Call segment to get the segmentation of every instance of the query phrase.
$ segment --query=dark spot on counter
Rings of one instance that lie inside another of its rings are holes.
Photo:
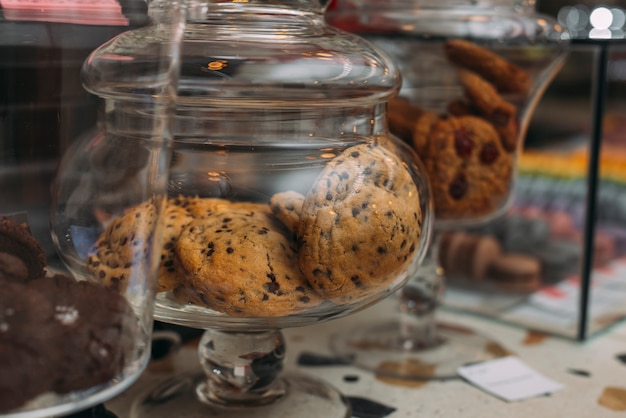
[[[349,365],[350,362],[338,357],[334,357],[325,355],[308,352],[302,352],[299,356],[297,361],[298,365],[308,367],[326,366],[335,365]]]
[[[579,369],[567,369],[568,373],[579,376],[586,377],[590,377],[591,375],[592,374],[588,371]]]
[[[358,397],[347,397],[348,400],[352,408],[352,418],[382,418],[388,416],[397,410],[394,408],[369,399]]]

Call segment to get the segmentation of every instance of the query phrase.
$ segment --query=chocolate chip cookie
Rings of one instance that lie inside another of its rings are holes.
[[[231,202],[225,199],[219,198],[214,198],[191,196],[189,197],[181,197],[177,198],[179,202],[177,204],[183,207],[195,218],[199,218],[209,216],[215,209],[226,206],[231,204]]]
[[[194,218],[187,207],[188,199],[179,197],[177,198],[169,199],[165,210],[162,241],[161,255],[158,275],[157,292],[161,292],[173,290],[180,285],[181,275],[177,270],[175,263],[174,250],[175,244],[180,234],[185,227],[194,220]]]
[[[271,213],[267,204],[248,203],[215,209],[209,216],[192,221],[182,232],[175,245],[176,255],[185,271],[189,285],[180,294],[188,296],[193,295],[192,302],[200,302],[210,308],[232,316],[249,317],[281,316],[312,308],[321,303],[321,299],[303,277],[298,267],[295,243],[286,229]]]
[[[153,235],[154,225],[157,221],[157,212],[155,204],[149,200],[139,205],[130,209],[123,215],[115,219],[99,237],[86,261],[87,268],[96,278],[109,287],[119,290],[124,290],[132,282],[136,280],[144,280],[147,273],[149,252]],[[144,264],[145,268],[132,268],[130,267]]]
[[[294,191],[287,191],[274,194],[270,199],[270,207],[274,215],[291,231],[295,233],[297,231],[300,218],[300,214],[304,200],[304,195]]]
[[[360,298],[389,287],[410,264],[419,245],[422,217],[418,190],[404,162],[381,143],[375,141],[350,147],[327,164],[306,196],[302,208],[298,232],[299,248],[299,265],[308,282],[325,298],[340,303]]]

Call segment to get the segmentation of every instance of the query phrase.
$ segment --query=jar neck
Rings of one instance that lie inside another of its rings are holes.
[[[536,0],[389,0],[382,2],[375,0],[336,0],[325,16],[332,22],[340,15],[360,15],[370,19],[380,20],[376,15],[396,16],[398,20],[403,19],[408,20],[415,19],[415,14],[421,14],[427,21],[432,17],[438,21],[450,20],[465,16],[468,21],[481,22],[480,16],[501,16],[532,15],[536,13]]]
[[[365,8],[370,9],[374,8],[387,9],[425,9],[434,10],[439,9],[443,11],[450,11],[455,8],[471,8],[475,10],[487,9],[492,10],[496,9],[509,10],[534,10],[536,6],[536,0],[389,0],[385,2],[380,2],[376,0],[338,0],[336,4],[345,3],[349,3],[356,8]],[[333,7],[335,9],[336,3]]]
[[[552,42],[560,42],[567,37],[554,18],[537,13],[535,9],[535,0],[389,0],[385,5],[375,0],[336,0],[337,2],[325,15],[330,25],[362,36],[390,34],[428,39],[463,38],[487,42],[529,44]]]
[[[197,22],[205,20],[212,15],[236,12],[243,12],[249,14],[248,18],[256,16],[260,19],[266,19],[270,16],[274,15],[307,14],[322,16],[331,0],[282,0],[278,2],[270,0],[249,0],[244,2],[217,0],[188,0],[183,2],[187,17],[187,22]],[[148,0],[148,12],[151,17],[158,21],[162,21],[163,14],[167,14],[167,11],[172,9],[172,0]]]
[[[221,107],[194,106],[189,104],[179,103],[176,109],[174,121],[174,139],[192,143],[210,143],[217,144],[248,143],[254,145],[270,145],[289,142],[295,145],[317,141],[341,141],[345,138],[374,136],[386,134],[388,130],[386,119],[387,103],[380,103],[369,106],[338,107],[288,108],[283,109],[234,107]],[[153,109],[148,103],[107,100],[102,120],[105,128],[110,133],[132,137],[151,137],[154,120],[152,114]]]

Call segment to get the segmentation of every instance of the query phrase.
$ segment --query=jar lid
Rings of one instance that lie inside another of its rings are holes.
[[[150,8],[155,24],[121,34],[92,53],[83,67],[83,83],[91,93],[117,100],[140,100],[160,94],[172,70],[164,63],[180,47],[180,77],[178,91],[178,104],[196,105],[198,101],[211,106],[264,108],[305,107],[349,107],[361,104],[368,105],[386,101],[399,90],[401,82],[399,72],[388,56],[364,39],[326,25],[323,13],[326,6],[313,0],[295,2],[291,1],[253,0],[248,2],[197,0],[189,2],[180,46],[175,33],[184,23],[176,23],[176,11],[171,2],[151,1]]]
[[[531,0],[394,0],[383,2],[375,0],[337,0],[327,14],[327,19],[334,26],[355,33],[392,33],[427,38],[471,38],[486,43],[491,42],[513,44],[527,44],[559,42],[568,38],[567,32],[552,17],[537,13]]]

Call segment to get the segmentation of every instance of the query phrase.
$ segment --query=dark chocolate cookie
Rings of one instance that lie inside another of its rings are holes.
[[[124,297],[114,290],[97,283],[89,281],[77,281],[64,275],[56,275],[33,283],[33,288],[43,294],[47,295],[54,307],[54,326],[61,337],[46,345],[45,350],[60,349],[61,357],[57,365],[58,374],[53,387],[57,393],[65,393],[88,388],[105,383],[114,378],[122,369],[133,346],[134,334],[137,330],[136,318],[132,309]]]
[[[64,342],[58,338],[62,333],[54,318],[54,306],[45,295],[29,286],[29,282],[0,281],[0,413],[19,407],[28,400],[51,390],[54,382],[58,378],[57,366],[64,348],[53,343],[55,341]]]
[[[45,253],[43,249],[39,243],[26,228],[18,224],[7,217],[0,216],[0,277],[16,280],[30,280],[43,277],[45,274],[45,268],[47,261]]]

